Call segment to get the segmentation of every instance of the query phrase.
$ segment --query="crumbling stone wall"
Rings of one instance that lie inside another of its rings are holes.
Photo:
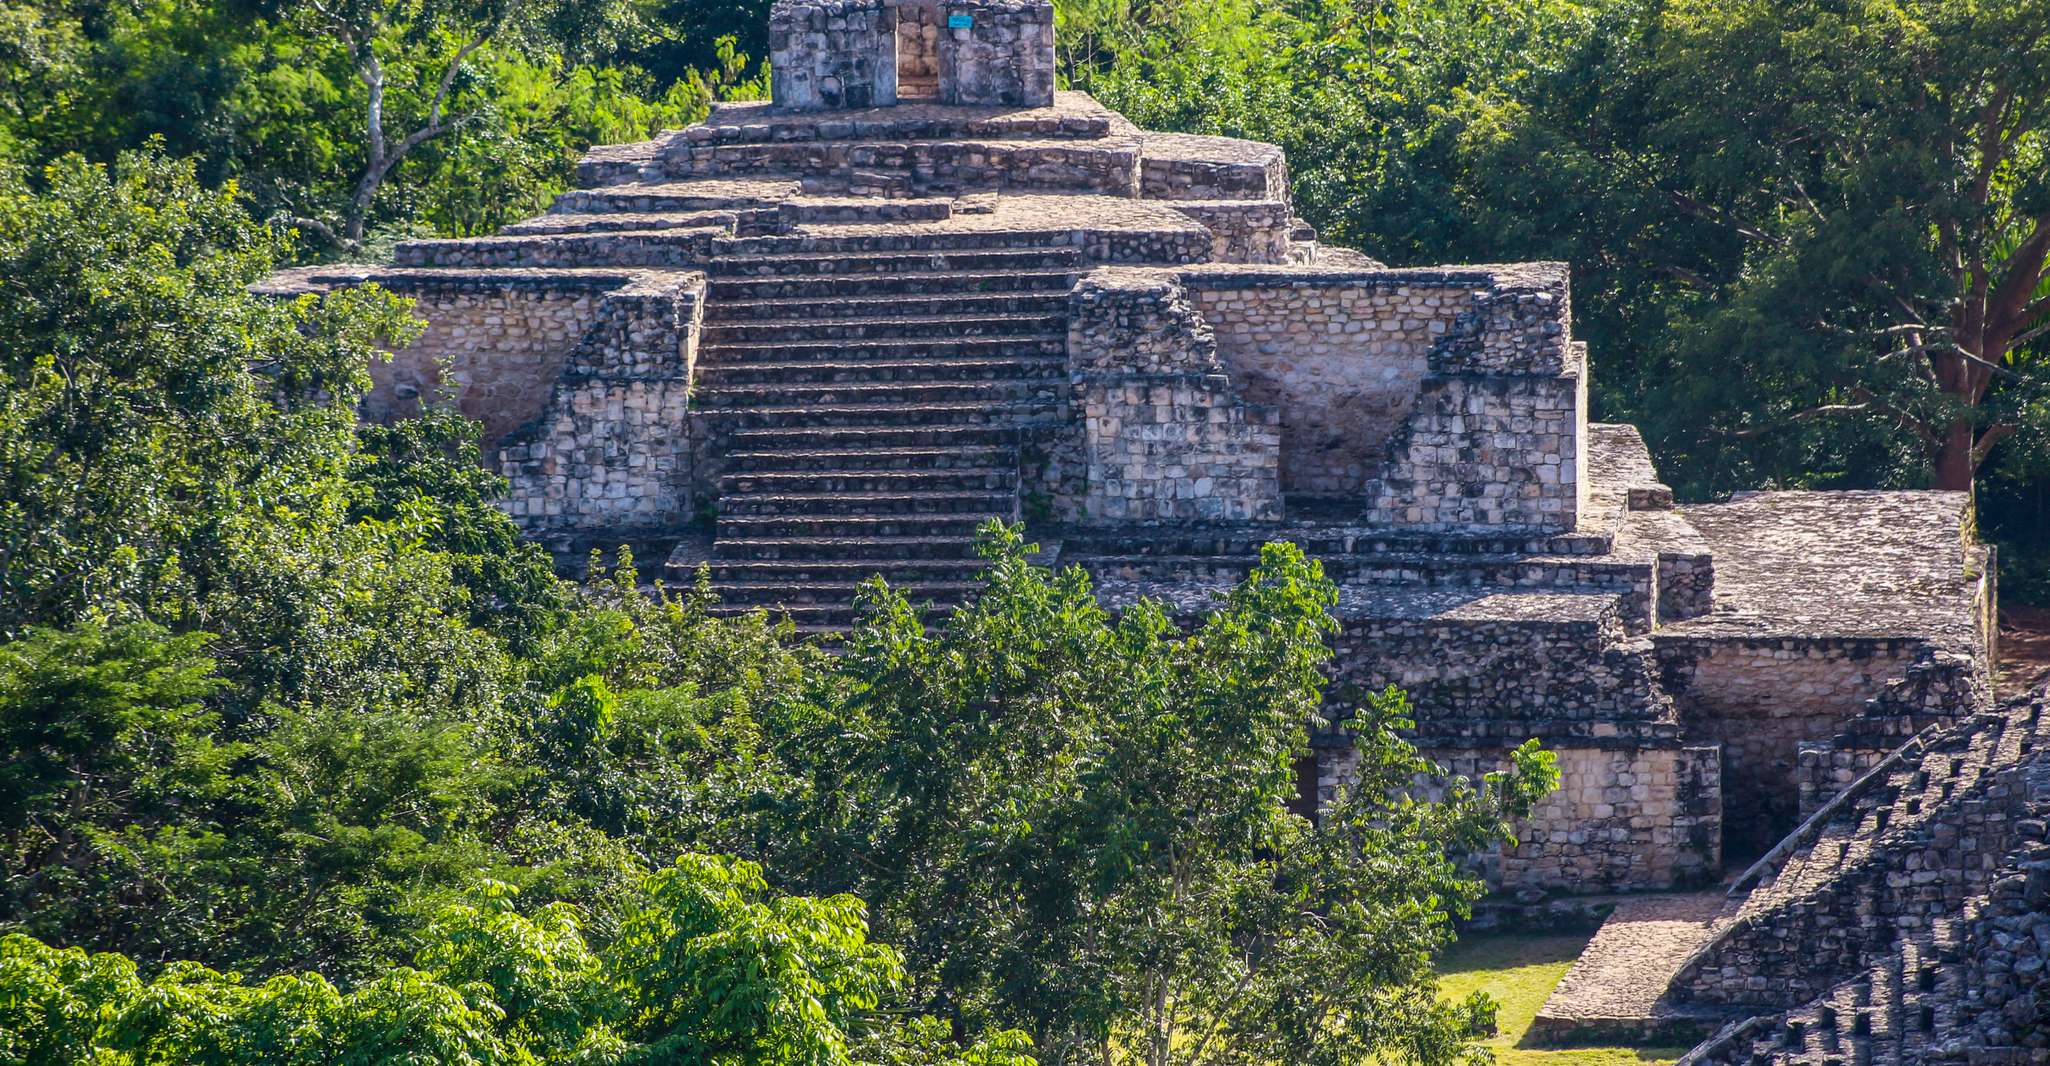
[[[416,301],[415,313],[428,323],[417,342],[370,368],[374,387],[364,399],[360,413],[370,421],[387,422],[419,414],[423,403],[449,397],[463,414],[483,424],[483,446],[488,456],[505,435],[538,415],[580,338],[597,316],[604,289],[619,284],[620,278],[579,279],[481,275],[465,277],[390,274],[379,276],[379,283]]]
[[[1715,747],[1607,745],[1599,746],[1553,746],[1562,784],[1513,827],[1518,844],[1481,857],[1479,871],[1497,890],[1646,890],[1705,883],[1714,879],[1720,868],[1721,800]],[[1447,772],[1473,781],[1508,767],[1508,748],[1425,748],[1420,752]],[[1320,760],[1319,797],[1326,804],[1354,781],[1357,755],[1339,748],[1338,757]],[[1422,781],[1417,793],[1424,798],[1440,798],[1443,787]]]
[[[1414,530],[1572,530],[1585,504],[1587,487],[1581,469],[1586,450],[1586,373],[1584,348],[1571,343],[1568,287],[1564,264],[1529,264],[1497,272],[1487,290],[1478,290],[1431,349],[1428,376],[1405,424],[1389,439],[1387,464],[1367,488],[1369,521]]]
[[[1723,745],[1722,766],[1730,837],[1725,846],[1733,854],[1759,854],[1798,825],[1800,804],[1797,759],[1801,743],[1832,737],[1860,715],[1891,679],[1898,677],[1921,650],[1919,642],[1905,639],[1783,638],[1661,638],[1658,655],[1665,689],[1672,693],[1691,739]]]
[[[897,101],[897,11],[884,0],[775,0],[770,15],[771,94],[778,108],[799,111],[886,106]]]
[[[687,522],[691,514],[688,404],[706,288],[703,274],[651,275],[605,295],[596,323],[584,333],[538,418],[509,437],[500,452],[501,468],[512,484],[505,508],[530,534],[545,539],[672,530]]]
[[[1080,487],[1060,502],[1064,518],[1083,523],[1172,520],[1272,521],[1281,517],[1278,414],[1243,401],[1223,369],[1208,325],[1190,308],[1185,287],[1161,272],[1110,268],[1088,275],[1070,297],[1069,362],[1081,440]]]
[[[1330,671],[1333,684],[1375,693],[1393,684],[1410,695],[1421,735],[1472,743],[1572,737],[1675,736],[1671,704],[1659,686],[1649,643],[1629,638],[1614,595],[1568,593],[1506,594],[1487,588],[1431,591],[1347,587],[1341,600],[1341,620]]]
[[[1294,221],[1291,208],[1286,202],[1259,200],[1177,202],[1176,209],[1203,224],[1214,235],[1210,260],[1219,263],[1283,264],[1289,262]]]
[[[948,104],[1041,107],[1053,103],[1055,83],[1054,10],[1050,0],[948,0],[943,4],[939,55],[940,99]]]

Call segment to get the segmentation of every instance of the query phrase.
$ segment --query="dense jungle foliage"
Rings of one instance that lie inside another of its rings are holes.
[[[1478,887],[1459,867],[1552,783],[1548,759],[1526,749],[1513,771],[1430,804],[1401,798],[1425,765],[1398,738],[1400,695],[1363,697],[1360,785],[1317,826],[1288,811],[1334,594],[1316,566],[1286,547],[1190,630],[1155,609],[1105,616],[1080,575],[1034,568],[1015,530],[989,529],[987,592],[930,633],[912,605],[879,586],[841,655],[804,646],[766,618],[719,619],[695,590],[645,595],[629,558],[598,560],[575,588],[495,510],[470,423],[442,410],[392,427],[358,427],[350,410],[380,349],[418,329],[404,302],[375,289],[319,303],[254,299],[244,286],[283,262],[373,255],[408,234],[484,232],[545,205],[587,143],[641,137],[761,88],[764,0],[0,0],[0,843],[0,1063],[351,1062],[1091,1063],[1450,1062],[1469,1055],[1489,1005],[1436,1001],[1429,961]],[[1446,0],[1063,1],[1062,74],[1148,127],[1257,136],[1288,148],[1300,210],[1330,238],[1395,263],[1552,257],[1574,263],[1579,333],[1593,345],[1600,417],[1643,424],[1669,477],[1695,499],[1747,486],[1977,486],[2014,595],[2050,592],[2050,410],[2039,383],[2050,344],[2050,0],[1549,0],[1513,5]]]

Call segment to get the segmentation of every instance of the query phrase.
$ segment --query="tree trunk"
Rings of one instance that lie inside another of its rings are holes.
[[[1958,419],[1949,425],[1940,442],[1935,457],[1935,488],[1948,491],[1972,491],[1976,472],[1974,449],[1976,438],[1975,426],[1970,420]]]

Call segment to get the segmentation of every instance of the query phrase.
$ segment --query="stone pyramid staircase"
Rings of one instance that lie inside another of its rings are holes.
[[[1023,233],[974,237],[932,235],[878,243],[876,238],[733,241],[711,267],[712,288],[699,356],[697,406],[732,442],[719,475],[719,513],[707,565],[726,609],[781,608],[803,627],[832,628],[849,623],[859,585],[878,573],[916,601],[954,604],[970,591],[980,563],[972,551],[975,528],[992,517],[1014,522],[1020,515],[1021,427],[1055,418],[1066,388],[1067,301],[1081,259],[1073,246],[1046,243],[1050,235]]]
[[[2050,759],[2035,744],[2044,721],[2043,692],[2024,702],[2025,721],[2007,735],[2025,734],[2016,745],[2018,761],[2005,767],[1997,796],[2013,824],[2000,858],[1976,877],[1950,878],[1969,882],[1970,898],[1954,911],[1905,926],[1893,948],[1799,1007],[1729,1024],[1681,1060],[1681,1066],[1776,1066],[1795,1063],[1881,1064],[1888,1066],[1944,1062],[1998,1064],[2050,1061],[2050,877],[2050,824]]]
[[[1717,935],[1680,969],[1671,989],[1680,1003],[1724,1002],[1732,1011],[1748,1004],[1797,1003],[1730,1023],[1681,1061],[1685,1064],[1885,1063],[2042,1061],[2050,1055],[2050,1027],[2039,1029],[2039,1048],[2018,1058],[1982,1054],[1984,1038],[1968,1032],[1989,1006],[1997,1009],[2019,994],[2014,983],[2040,984],[2050,939],[2050,844],[2046,844],[2044,816],[2050,812],[2050,718],[2040,693],[1948,728],[1931,729],[1873,768],[1734,884],[1758,881]],[[1990,979],[1981,971],[2006,952],[2005,976]],[[2016,947],[2036,961],[2013,968]]]

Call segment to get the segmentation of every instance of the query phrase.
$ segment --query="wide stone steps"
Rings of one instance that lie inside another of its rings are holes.
[[[913,470],[827,469],[804,471],[780,470],[749,470],[721,475],[722,496],[759,493],[770,494],[842,492],[881,493],[910,491],[925,492],[965,492],[1014,489],[1017,483],[1017,469],[1014,465],[1003,467]]]
[[[937,359],[861,362],[776,362],[700,365],[698,379],[701,389],[714,390],[730,386],[870,382],[951,382],[1065,378],[1068,361],[1053,356],[1016,359]]]
[[[872,421],[843,425],[801,423],[772,427],[744,427],[731,434],[738,448],[747,450],[814,449],[848,449],[872,445],[879,448],[904,447],[960,448],[990,446],[1017,446],[1019,438],[1018,424],[1004,420],[982,422],[931,423],[916,425],[879,425]]]
[[[1053,293],[1066,298],[1078,275],[1067,269],[1000,269],[971,272],[918,271],[901,273],[807,276],[713,276],[709,291],[715,306],[722,302],[779,299],[840,299],[894,295],[920,295],[934,292],[961,295],[972,293]]]
[[[719,520],[723,544],[744,544],[760,541],[850,540],[867,542],[900,538],[927,540],[943,539],[964,544],[971,541],[979,527],[993,516],[971,511],[951,514],[931,513],[895,514],[722,514]]]
[[[685,131],[681,138],[688,144],[718,144],[855,140],[896,141],[1015,138],[1096,140],[1107,136],[1114,130],[1111,114],[1099,108],[1083,111],[1067,109],[996,109],[980,114],[958,107],[940,107],[903,103],[891,107],[832,112],[778,112],[761,102],[737,102],[716,105],[710,117],[702,124]]]
[[[795,448],[730,452],[726,460],[734,467],[760,473],[779,471],[807,471],[825,468],[848,470],[938,470],[1000,467],[1015,454],[1013,449],[995,445],[947,448],[929,447],[891,447],[840,449],[811,449]]]
[[[767,342],[782,340],[872,340],[1012,335],[1017,333],[1048,332],[1065,326],[1065,315],[1052,313],[994,313],[977,315],[909,315],[875,318],[803,318],[781,319],[770,322],[707,322],[704,327],[704,343],[712,348],[726,343]]]
[[[584,233],[543,233],[451,239],[435,239],[401,242],[394,250],[394,264],[403,267],[509,268],[549,269],[647,267],[686,269],[701,265],[711,254],[712,240],[729,232],[723,228],[679,228],[662,230]]]
[[[765,559],[745,558],[713,560],[708,566],[714,584],[750,588],[804,584],[832,587],[852,586],[879,574],[890,580],[921,584],[970,582],[987,567],[985,561],[962,553],[951,557],[874,557]]]
[[[591,213],[545,214],[505,226],[499,232],[505,235],[537,235],[657,231],[677,229],[705,229],[728,233],[741,231],[744,226],[757,226],[777,218],[774,211],[715,210],[659,213]]]
[[[991,360],[1010,358],[1053,358],[1065,361],[1065,334],[1044,333],[991,335],[957,338],[868,339],[858,342],[779,339],[741,342],[726,341],[702,350],[699,363],[708,370],[750,364],[792,364],[802,362],[853,364],[866,362],[895,363],[948,359]]]
[[[941,255],[976,252],[1076,252],[1071,228],[1022,231],[952,230],[910,226],[812,226],[799,233],[722,238],[712,248],[722,260],[728,257],[788,256],[801,257],[828,254],[896,255],[910,253]]]
[[[906,182],[881,190],[887,193],[910,194],[925,190],[1012,189],[1136,196],[1139,188],[1140,147],[1136,139],[1078,140],[1046,139],[938,140],[811,141],[686,145],[664,152],[658,166],[670,178],[801,175],[814,183],[839,179],[853,192],[873,192],[876,176],[903,177]]]
[[[734,561],[774,561],[793,560],[812,563],[851,561],[873,563],[879,560],[894,564],[899,561],[941,562],[977,561],[972,534],[947,533],[940,535],[910,535],[779,537],[731,537],[721,540],[721,552]]]
[[[650,182],[632,181],[563,192],[549,208],[550,214],[602,213],[660,213],[717,210],[751,210],[779,212],[781,203],[802,195],[802,183],[795,179]]]
[[[722,280],[749,277],[783,277],[887,275],[898,276],[920,272],[985,273],[995,271],[1039,272],[1079,270],[1083,262],[1081,251],[1073,247],[1016,247],[1008,248],[944,248],[855,255],[838,252],[814,252],[802,254],[767,254],[738,250],[718,252],[710,264],[711,273]]]
[[[926,438],[885,438],[883,426],[894,431],[915,431],[943,427],[985,427],[995,430],[1014,430],[1020,423],[1047,415],[1048,405],[1039,403],[993,404],[980,401],[939,401],[912,405],[899,402],[871,403],[768,404],[737,407],[704,407],[700,412],[705,418],[716,418],[738,428],[782,431],[778,438],[795,446],[849,439],[847,434],[824,436],[816,431],[836,429],[856,430],[852,437],[866,437],[892,443],[922,443]]]
[[[899,294],[817,298],[785,297],[755,300],[716,300],[707,307],[707,321],[723,324],[790,320],[875,319],[903,316],[956,316],[969,318],[1023,314],[1047,315],[1064,312],[1068,301],[1066,292],[1023,293],[1002,291],[965,294]]]
[[[757,409],[769,404],[800,404],[877,406],[895,404],[916,406],[955,403],[980,404],[990,408],[1013,407],[1033,401],[1051,402],[1057,398],[1059,387],[1052,382],[1017,379],[918,381],[867,381],[807,383],[722,383],[716,388],[708,386],[697,397],[698,408],[707,415],[724,408]]]
[[[721,515],[743,515],[792,517],[910,515],[940,515],[994,517],[1015,520],[1018,502],[1016,492],[982,490],[910,491],[749,493],[720,501]]]

